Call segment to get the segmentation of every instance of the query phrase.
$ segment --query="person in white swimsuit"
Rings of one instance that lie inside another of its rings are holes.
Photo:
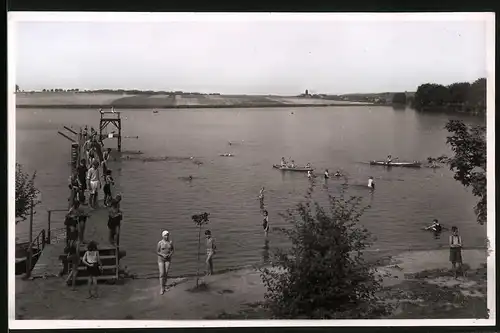
[[[95,161],[94,162],[92,166],[88,171],[87,175],[88,187],[90,190],[90,196],[89,203],[92,208],[96,208],[97,204],[98,191],[100,187],[100,175],[98,167],[99,167],[99,162]]]
[[[160,286],[161,287],[160,294],[162,295],[170,289],[166,285],[168,273],[170,267],[171,261],[172,256],[174,252],[174,246],[172,241],[167,230],[162,231],[162,239],[158,242],[157,247],[157,252],[159,272]]]

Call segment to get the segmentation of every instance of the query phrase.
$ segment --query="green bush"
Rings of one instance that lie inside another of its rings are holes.
[[[389,315],[391,307],[381,302],[377,293],[382,290],[381,278],[377,277],[373,269],[363,258],[363,251],[372,244],[370,234],[365,228],[358,225],[358,221],[367,207],[361,208],[361,198],[355,197],[346,200],[343,195],[336,197],[329,195],[329,208],[325,209],[311,199],[314,186],[312,184],[305,201],[299,204],[295,210],[290,210],[284,217],[292,227],[280,229],[291,240],[291,247],[287,250],[279,249],[272,255],[271,268],[261,268],[261,277],[267,289],[265,296],[265,305],[275,318],[285,319],[298,318],[312,319],[369,318],[378,318]]]

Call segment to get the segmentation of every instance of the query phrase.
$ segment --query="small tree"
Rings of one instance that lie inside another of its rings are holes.
[[[15,210],[16,224],[22,221],[26,220],[27,216],[30,211],[31,206],[32,202],[34,207],[41,202],[38,200],[39,190],[35,186],[34,182],[36,175],[36,170],[31,176],[24,172],[21,165],[18,163],[16,163],[16,171],[15,178],[16,176],[15,199]]]
[[[296,318],[321,319],[357,318],[377,318],[388,314],[391,307],[382,304],[376,294],[382,288],[381,280],[363,258],[363,250],[370,245],[370,233],[356,224],[366,208],[360,208],[361,198],[355,197],[345,200],[343,196],[335,197],[328,195],[330,208],[326,210],[316,202],[312,203],[311,194],[315,185],[311,185],[305,203],[300,203],[296,210],[291,210],[283,217],[292,225],[290,229],[279,229],[291,240],[291,248],[287,251],[280,249],[272,254],[271,268],[261,269],[261,277],[267,289],[265,296],[265,304],[275,318],[286,319]]]
[[[395,93],[392,99],[392,103],[395,104],[407,105],[406,104],[407,102],[407,98],[405,93]]]
[[[193,221],[194,221],[197,226],[199,230],[198,241],[197,265],[197,270],[196,287],[200,286],[199,285],[199,265],[200,255],[201,235],[201,227],[204,225],[209,223],[209,213],[205,213],[191,216]]]
[[[469,126],[458,120],[451,120],[444,126],[451,135],[447,137],[446,143],[451,146],[454,156],[450,158],[445,155],[437,158],[430,158],[434,160],[447,164],[454,173],[454,178],[460,182],[466,187],[471,186],[473,195],[480,198],[474,209],[478,223],[483,224],[487,221],[487,209],[486,166],[486,126]]]

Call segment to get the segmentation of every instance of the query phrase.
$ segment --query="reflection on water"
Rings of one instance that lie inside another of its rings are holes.
[[[389,107],[335,107],[331,108],[264,109],[236,110],[180,110],[165,111],[160,118],[142,110],[127,110],[123,112],[123,133],[128,136],[139,136],[139,139],[124,139],[122,144],[131,160],[118,159],[109,163],[117,184],[114,193],[123,193],[122,209],[124,213],[121,243],[128,253],[123,263],[139,274],[156,272],[155,246],[163,228],[169,230],[176,245],[176,256],[172,266],[173,276],[196,272],[197,231],[190,217],[201,210],[211,213],[210,229],[217,238],[217,267],[221,269],[261,262],[267,255],[263,252],[288,245],[286,239],[277,232],[269,232],[271,242],[263,245],[262,210],[268,209],[271,229],[289,226],[280,216],[303,199],[309,184],[306,174],[294,172],[282,172],[271,167],[284,156],[293,158],[299,164],[310,162],[316,170],[341,170],[348,178],[349,186],[344,185],[345,179],[317,180],[317,189],[313,197],[322,204],[328,203],[327,194],[363,197],[362,205],[371,205],[359,221],[377,238],[374,248],[393,254],[410,249],[428,249],[446,245],[448,232],[438,239],[420,231],[422,224],[435,218],[459,227],[470,246],[483,246],[486,229],[474,222],[474,197],[455,180],[448,169],[411,169],[370,166],[367,162],[392,154],[404,160],[422,160],[447,153],[445,124],[449,116],[414,112],[411,108],[403,112],[395,112]],[[99,119],[94,110],[40,110],[18,110],[16,117],[16,160],[25,165],[27,171],[37,170],[37,183],[42,193],[42,201],[35,218],[34,234],[46,227],[47,216],[45,210],[65,207],[68,191],[70,145],[56,133],[63,125],[75,127],[89,123],[97,129]],[[22,241],[27,239],[28,223],[21,223],[16,226],[16,234]],[[369,175],[376,179],[376,189],[372,194],[366,186]],[[228,149],[228,140],[234,143],[230,148],[235,157],[222,158],[218,155]],[[257,198],[261,186],[266,187],[265,202],[260,203]],[[63,226],[63,218],[53,222],[53,227]],[[116,141],[105,141],[106,145],[116,148]],[[465,117],[468,122],[481,121]],[[193,182],[186,179],[189,175],[193,175]]]
[[[262,249],[262,263],[265,264],[269,263],[269,241],[266,237],[264,245]]]

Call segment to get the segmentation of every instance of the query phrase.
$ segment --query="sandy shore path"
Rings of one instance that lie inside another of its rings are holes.
[[[79,286],[75,292],[64,286],[62,278],[35,279],[34,281],[24,281],[16,278],[16,318],[21,319],[135,319],[201,319],[218,316],[222,313],[236,313],[251,304],[264,300],[265,288],[256,269],[244,269],[205,278],[208,290],[195,292],[191,291],[196,282],[194,278],[170,279],[168,283],[173,285],[168,293],[159,295],[159,283],[157,279],[126,279],[123,285],[100,285],[100,299],[86,299],[87,289],[86,285]],[[392,263],[380,271],[391,272],[395,277],[383,280],[386,286],[394,286],[405,282],[405,276],[425,270],[449,268],[448,249],[422,252],[408,252],[393,258]],[[486,262],[486,250],[463,250],[464,262],[472,269],[476,269]],[[455,283],[459,288],[469,288],[466,280]]]

